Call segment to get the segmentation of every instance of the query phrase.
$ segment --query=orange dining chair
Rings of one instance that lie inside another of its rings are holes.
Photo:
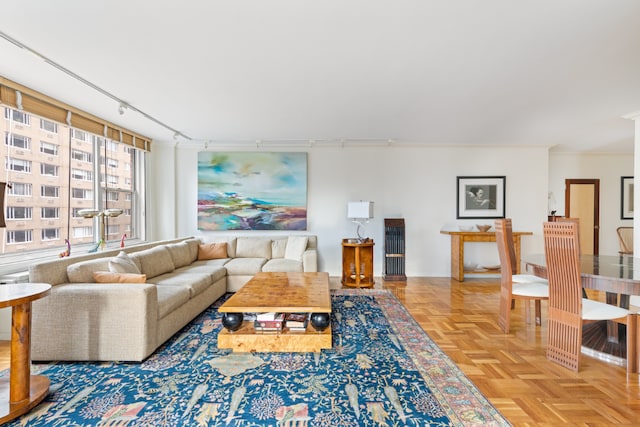
[[[512,307],[512,302],[516,299],[522,299],[525,305],[525,314],[528,323],[530,320],[530,301],[535,300],[535,321],[536,325],[541,325],[541,300],[548,299],[549,293],[548,286],[545,280],[532,275],[515,275],[523,279],[527,276],[525,282],[516,282],[514,278],[515,267],[519,261],[515,259],[515,252],[513,245],[511,219],[499,219],[495,221],[495,228],[496,240],[501,268],[501,287],[498,320],[499,327],[507,334],[510,330],[510,319]]]
[[[578,227],[575,222],[545,222],[543,228],[547,275],[549,286],[548,333],[547,358],[552,361],[574,371],[578,372],[582,343],[582,326],[585,321],[617,320],[627,324],[627,372],[637,372],[637,318],[635,314],[623,308],[601,302],[583,298],[580,265]]]

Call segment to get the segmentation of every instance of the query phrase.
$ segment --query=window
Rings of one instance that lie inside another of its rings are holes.
[[[1,231],[6,241],[0,248],[0,266],[5,272],[23,269],[40,257],[58,256],[64,249],[64,239],[69,239],[70,243],[81,253],[99,240],[97,223],[78,214],[81,209],[103,209],[116,208],[126,210],[128,214],[106,223],[111,234],[108,239],[108,247],[117,247],[121,233],[126,229],[128,237],[133,241],[144,238],[144,220],[142,206],[144,195],[143,180],[138,180],[137,176],[144,177],[145,153],[130,146],[125,150],[126,144],[79,129],[70,128],[67,124],[29,113],[23,116],[17,114],[15,119],[35,120],[33,127],[16,128],[17,121],[0,120],[0,137],[5,136],[4,143],[0,142],[0,156],[5,157],[2,181],[11,183],[12,187],[7,189],[4,208],[7,227]],[[106,181],[100,182],[97,173],[104,175]],[[10,110],[4,114],[13,118],[13,114]],[[0,109],[0,114],[5,110],[4,105]]]
[[[58,155],[58,145],[50,143],[44,141],[40,141],[40,153],[56,156]]]
[[[7,219],[32,219],[32,207],[22,207],[8,206],[7,209]]]
[[[58,219],[59,217],[59,208],[55,207],[42,207],[41,210],[41,218],[46,219]]]
[[[31,142],[30,138],[24,136],[11,133],[5,133],[5,144],[13,147],[21,149],[30,150]]]
[[[55,122],[44,119],[40,119],[40,129],[46,132],[51,133],[58,133],[58,126]]]
[[[72,232],[72,237],[75,238],[81,238],[92,237],[93,233],[93,227],[89,226],[85,226],[81,227],[73,227]]]
[[[41,197],[45,197],[58,198],[59,196],[59,188],[58,186],[54,186],[42,185],[41,188]]]
[[[115,224],[111,224],[107,226],[106,233],[108,235],[119,235],[119,225]]]
[[[11,188],[9,188],[8,194],[10,195],[21,196],[31,196],[32,194],[32,184],[23,183],[11,182]]]
[[[107,174],[107,185],[114,186],[116,186],[118,183],[118,176],[114,175]]]
[[[93,175],[91,171],[84,170],[78,169],[72,169],[71,176],[73,179],[87,181],[92,181],[93,177]]]
[[[77,188],[73,188],[72,191],[72,198],[77,199],[92,200],[93,198],[93,191],[91,190]]]
[[[58,166],[50,164],[42,163],[41,164],[41,175],[46,176],[58,176]]]
[[[111,151],[117,151],[118,149],[119,144],[113,141],[106,140],[105,146],[106,150]]]
[[[71,134],[72,138],[73,138],[80,141],[87,141],[87,133],[81,130],[80,130],[73,128],[71,130]]]
[[[5,163],[6,169],[17,172],[24,172],[31,173],[31,166],[32,162],[31,161],[13,158],[7,157]]]
[[[10,231],[7,231],[7,244],[18,243],[25,243],[32,242],[32,230],[14,230]]]
[[[60,235],[60,230],[57,228],[46,228],[42,229],[42,235],[41,237],[43,241],[52,240],[58,240]]]
[[[86,208],[80,207],[76,207],[72,208],[72,217],[75,218],[83,218],[83,215],[79,214],[79,211]]]
[[[71,155],[72,159],[85,162],[92,162],[92,153],[90,153],[83,151],[75,149],[73,149]]]
[[[12,122],[20,123],[24,125],[30,125],[30,118],[29,114],[21,111],[8,108],[5,108],[5,118],[14,121]]]
[[[119,200],[119,193],[114,191],[107,191],[106,196],[106,200],[114,202]]]

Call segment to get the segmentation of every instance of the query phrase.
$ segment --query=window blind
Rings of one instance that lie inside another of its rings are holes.
[[[151,151],[151,139],[129,130],[62,102],[22,85],[0,76],[0,103],[61,123],[66,123],[75,128],[106,137],[115,141],[119,141],[141,150]],[[67,117],[71,117],[68,123]]]

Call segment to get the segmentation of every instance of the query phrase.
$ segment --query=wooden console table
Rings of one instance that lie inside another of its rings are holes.
[[[355,241],[358,239],[343,239],[342,244],[343,265],[342,274],[342,283],[344,286],[361,288],[374,286],[373,267],[373,249],[374,243],[372,239],[365,239],[361,241]]]
[[[26,413],[44,399],[48,393],[49,387],[49,379],[42,375],[30,375],[31,361],[31,302],[50,294],[51,285],[42,283],[21,283],[0,285],[0,308],[12,307],[12,324],[10,365],[9,380],[4,379],[0,380],[0,423],[6,422]]]
[[[465,242],[496,242],[495,232],[454,231],[441,230],[441,234],[451,235],[451,277],[461,282],[464,281],[464,246]],[[517,232],[513,231],[513,238],[517,262],[515,275],[520,273],[521,236],[526,235],[532,235],[532,232]],[[494,274],[500,270],[494,270],[485,272],[474,272],[474,274]]]

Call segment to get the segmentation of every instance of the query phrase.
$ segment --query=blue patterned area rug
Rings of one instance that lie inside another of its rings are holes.
[[[49,376],[52,390],[42,403],[29,413],[7,425],[16,426],[224,426],[282,426],[291,427],[314,426],[501,426],[510,425],[420,327],[394,295],[384,290],[332,290],[334,349],[316,353],[269,353],[235,354],[217,348],[217,333],[222,328],[217,308],[226,296],[204,312],[143,363],[69,363],[35,364],[32,372]]]

